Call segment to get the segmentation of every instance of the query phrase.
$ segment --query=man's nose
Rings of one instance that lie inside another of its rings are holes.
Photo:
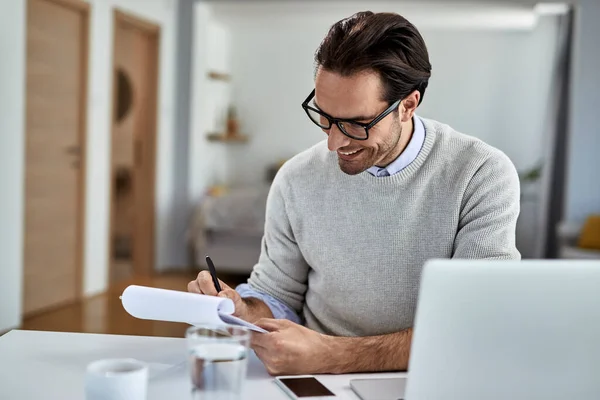
[[[328,132],[328,147],[330,151],[336,151],[340,148],[349,145],[351,141],[350,138],[343,134],[339,128],[336,124],[332,124],[332,125]]]

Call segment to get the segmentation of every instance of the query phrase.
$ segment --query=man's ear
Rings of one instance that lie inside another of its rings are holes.
[[[407,97],[405,97],[401,104],[400,108],[401,114],[401,121],[406,122],[413,118],[414,113],[416,109],[419,104],[420,98],[420,92],[417,90],[412,91]]]

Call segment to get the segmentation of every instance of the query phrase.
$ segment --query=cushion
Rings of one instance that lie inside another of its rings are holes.
[[[581,248],[592,249],[600,250],[600,215],[590,215],[586,220],[582,229],[580,235],[578,242],[578,246]]]

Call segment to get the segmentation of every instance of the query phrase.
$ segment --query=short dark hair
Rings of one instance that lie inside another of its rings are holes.
[[[421,95],[419,105],[422,100],[431,74],[431,66],[425,42],[416,27],[403,17],[395,13],[374,13],[370,11],[357,13],[334,24],[330,29],[317,50],[315,56],[316,69],[321,68],[346,76],[370,70],[378,73],[383,85],[383,100],[390,103],[405,97],[415,90],[419,91]]]

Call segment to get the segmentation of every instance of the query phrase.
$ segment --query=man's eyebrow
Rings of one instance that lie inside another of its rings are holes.
[[[374,119],[378,116],[376,115],[372,116],[357,116],[349,118],[339,118],[345,120],[365,121],[369,121]],[[318,104],[317,105],[316,99],[313,99],[313,103],[319,110],[324,112]]]

